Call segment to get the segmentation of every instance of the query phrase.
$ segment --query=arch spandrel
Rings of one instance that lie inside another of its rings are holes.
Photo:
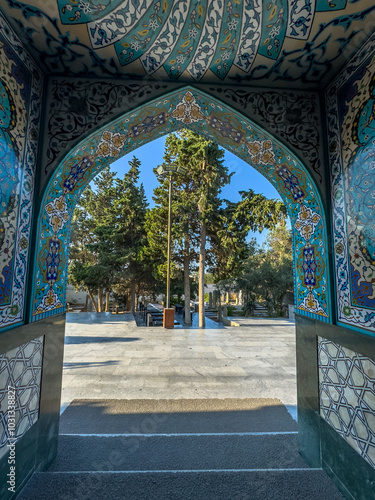
[[[42,153],[43,163],[40,180],[38,184],[38,196],[44,193],[45,188],[62,161],[87,137],[100,128],[110,127],[113,122],[132,110],[185,87],[181,84],[169,82],[134,82],[130,83],[64,78],[54,78],[49,82],[45,133]],[[324,154],[320,116],[320,100],[317,92],[263,88],[215,86],[208,87],[201,84],[193,86],[205,95],[209,94],[231,110],[236,110],[261,128],[286,145],[288,149],[300,158],[318,187],[324,204],[326,193],[323,175]]]
[[[172,92],[165,96],[128,113],[83,141],[60,165],[46,189],[38,221],[38,246],[33,285],[33,301],[31,322],[64,311],[67,271],[66,265],[69,242],[70,222],[76,201],[82,191],[90,181],[104,166],[148,142],[182,128],[189,128],[202,135],[215,141],[260,171],[276,188],[286,204],[292,222],[294,251],[295,304],[298,312],[327,322],[331,321],[328,267],[327,237],[324,212],[317,188],[302,163],[284,146],[248,119],[199,90],[188,87]]]

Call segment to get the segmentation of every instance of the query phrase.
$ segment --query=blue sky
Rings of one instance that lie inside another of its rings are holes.
[[[251,188],[256,192],[264,195],[269,198],[281,199],[277,191],[266,178],[245,162],[226,150],[225,153],[225,162],[230,172],[234,171],[230,184],[223,189],[222,193],[222,197],[234,202],[240,200],[239,191],[245,191]],[[144,185],[146,195],[151,207],[153,204],[152,198],[153,190],[158,184],[157,178],[153,172],[153,168],[157,166],[163,162],[164,148],[166,136],[149,143],[128,154],[111,164],[111,170],[117,172],[118,177],[122,177],[129,168],[128,162],[135,156],[141,161],[141,171],[140,180]],[[261,234],[257,233],[251,233],[248,237],[255,236],[260,244],[263,242],[268,232],[264,231]]]

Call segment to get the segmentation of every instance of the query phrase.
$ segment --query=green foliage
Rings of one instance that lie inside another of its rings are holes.
[[[213,274],[208,272],[205,275],[205,285],[214,284],[215,284],[215,280]]]
[[[172,226],[171,273],[172,283],[183,270],[185,300],[189,302],[190,295],[195,293],[196,284],[191,283],[190,274],[197,270],[199,254],[203,252],[199,245],[202,237],[206,242],[206,236],[201,234],[201,227],[213,228],[213,224],[221,203],[219,194],[223,186],[229,182],[230,176],[223,162],[224,151],[214,143],[188,130],[184,130],[178,134],[171,134],[167,137],[163,166],[172,163],[177,167],[183,167],[188,174],[184,175],[176,174],[172,176],[172,207],[173,221]],[[159,279],[165,279],[166,275],[169,177],[159,178],[160,184],[154,191],[154,197],[155,207],[147,212],[146,219],[148,246],[147,251],[154,264],[154,278]],[[209,242],[209,249],[216,243]],[[173,288],[171,283],[171,290],[173,294]]]
[[[240,228],[246,231],[247,234],[250,231],[257,231],[261,232],[265,229],[273,229],[279,224],[283,225],[287,215],[286,208],[283,202],[279,200],[269,199],[263,195],[254,193],[251,188],[247,191],[239,191],[242,199],[239,203],[233,203],[227,202],[228,206],[233,212],[232,220],[236,221]]]
[[[166,139],[165,164],[172,164],[187,169],[188,175],[173,175],[173,192],[172,211],[173,215],[172,238],[173,243],[172,248],[173,257],[172,276],[176,275],[178,267],[183,264],[184,259],[188,259],[191,273],[196,271],[199,254],[199,231],[202,221],[206,226],[207,239],[206,258],[208,272],[205,276],[206,284],[228,279],[232,282],[242,269],[242,264],[249,254],[246,238],[249,231],[268,229],[285,220],[286,212],[284,204],[278,200],[271,200],[250,190],[246,192],[241,192],[241,201],[236,204],[220,198],[221,189],[229,183],[232,175],[224,164],[224,151],[215,144],[188,130],[184,130],[177,134],[170,134]],[[160,279],[165,279],[166,273],[167,228],[168,208],[168,179],[164,178],[154,192],[155,207],[146,214],[148,248],[156,265],[155,274]]]
[[[147,262],[141,259],[144,247],[146,243],[145,220],[147,205],[143,184],[139,185],[139,171],[141,163],[136,157],[129,162],[130,170],[124,175],[124,179],[115,179],[116,195],[111,211],[116,217],[116,222],[114,238],[115,246],[121,254],[120,261],[122,265],[121,276],[118,276],[114,287],[117,292],[129,288],[133,288],[133,295],[136,282],[139,285],[146,280],[149,270]]]
[[[239,275],[242,269],[243,261],[249,256],[249,249],[245,242],[249,231],[257,231],[262,232],[264,228],[269,229],[273,228],[279,223],[283,224],[287,215],[285,206],[282,201],[269,199],[262,195],[255,193],[251,190],[239,192],[242,199],[236,203],[225,200],[219,211],[215,237],[218,243],[213,249],[215,253],[216,261],[216,266],[213,270],[216,281],[220,280],[223,290],[227,291],[224,283],[229,280],[232,284],[234,279]]]
[[[149,272],[147,262],[142,262],[141,256],[146,240],[144,225],[147,206],[143,185],[138,186],[140,161],[134,157],[129,163],[130,168],[121,180],[116,177],[116,173],[110,172],[109,167],[105,168],[94,180],[94,190],[89,185],[81,196],[73,215],[69,275],[69,280],[76,288],[81,287],[87,288],[93,294],[96,289],[114,290],[121,297],[131,288],[134,290],[136,282],[140,288],[142,281],[146,283]]]
[[[228,317],[239,315],[236,313],[238,313],[237,309],[233,306],[228,305],[227,307],[227,311]]]
[[[229,183],[232,175],[224,163],[224,150],[214,143],[187,129],[177,134],[170,134],[167,138],[163,164],[172,164],[187,169],[187,175],[174,175],[172,181],[172,211],[173,215],[172,238],[171,292],[179,302],[182,295],[194,296],[199,288],[197,282],[189,277],[197,272],[199,256],[202,251],[201,240],[205,245],[207,272],[204,277],[206,284],[219,282],[219,287],[223,292],[231,290],[235,279],[250,294],[268,301],[271,309],[275,309],[280,301],[279,297],[288,278],[280,276],[286,264],[282,250],[283,240],[279,242],[278,235],[282,229],[272,231],[273,239],[268,239],[268,245],[279,258],[269,256],[267,248],[257,249],[255,243],[246,244],[247,232],[274,228],[285,221],[286,213],[285,206],[278,200],[270,200],[251,190],[241,193],[241,200],[235,204],[221,198],[221,189]],[[129,163],[128,171],[121,180],[107,167],[95,178],[93,189],[89,186],[82,194],[73,215],[69,272],[69,281],[77,288],[88,288],[92,293],[98,289],[113,291],[120,301],[130,297],[134,302],[135,293],[164,294],[167,265],[168,191],[169,179],[159,177],[160,183],[154,192],[155,207],[149,210],[143,186],[139,184],[140,161],[134,157]]]
[[[94,181],[95,191],[89,185],[81,196],[73,215],[71,238],[70,261],[68,280],[77,288],[82,287],[93,289],[110,287],[118,268],[117,257],[114,252],[113,231],[113,218],[109,209],[113,204],[116,195],[114,185],[115,173],[110,172],[106,167]]]
[[[164,165],[172,163],[177,166],[186,168],[187,175],[174,174],[172,178],[173,191],[172,206],[173,222],[172,226],[173,258],[175,265],[182,265],[184,258],[189,260],[191,272],[197,269],[199,234],[200,225],[202,221],[211,224],[221,203],[218,194],[223,186],[229,182],[230,175],[223,163],[224,150],[220,149],[216,144],[188,130],[184,130],[177,134],[170,134],[166,140],[166,148],[164,158]],[[165,277],[163,266],[166,259],[167,241],[168,201],[168,177],[160,178],[160,185],[155,189],[153,199],[156,206],[146,214],[147,235],[150,251],[158,264],[157,272],[160,277]]]
[[[293,263],[292,240],[291,231],[286,228],[285,225],[279,225],[270,231],[267,237],[266,244],[260,249],[253,238],[249,244],[249,256],[244,265],[243,273],[237,281],[237,288],[245,293],[245,302],[244,312],[247,316],[253,314],[256,301],[265,303],[268,309],[270,315],[275,314],[279,315],[282,308],[282,299],[286,292],[293,290]]]

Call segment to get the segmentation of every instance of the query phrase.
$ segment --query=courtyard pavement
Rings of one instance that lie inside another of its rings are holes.
[[[71,313],[67,315],[61,412],[75,399],[137,399],[278,398],[296,419],[295,325],[293,321],[277,318],[234,318],[241,326],[220,328],[209,319],[205,330],[197,328],[166,330],[160,327],[137,327],[131,314],[113,315],[109,313]]]

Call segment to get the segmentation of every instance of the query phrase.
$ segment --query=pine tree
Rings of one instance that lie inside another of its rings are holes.
[[[200,230],[199,235],[199,257],[198,286],[199,308],[199,327],[204,329],[205,325],[204,296],[204,281],[206,265],[206,246],[208,236],[214,235],[216,231],[210,231],[210,228],[215,226],[216,217],[221,205],[221,201],[219,196],[222,189],[230,180],[230,176],[228,170],[223,161],[224,154],[224,150],[220,149],[217,144],[203,138],[192,132],[187,132],[185,138],[186,147],[182,150],[191,159],[193,178],[195,182],[195,197],[197,202],[198,212],[198,217]],[[211,241],[211,243],[216,243],[216,241]]]
[[[117,250],[121,255],[121,261],[123,265],[122,276],[120,282],[123,286],[124,282],[129,284],[130,294],[130,310],[134,314],[136,306],[136,293],[138,284],[138,294],[141,289],[141,284],[145,279],[148,273],[144,262],[141,258],[144,246],[146,242],[145,219],[148,204],[146,198],[143,184],[139,185],[140,168],[141,164],[140,160],[135,157],[129,162],[130,170],[125,174],[123,179],[116,179],[116,193],[113,205],[113,210],[117,215],[117,221],[115,239],[115,243]]]
[[[112,217],[109,208],[113,204],[114,192],[114,179],[116,175],[107,167],[94,180],[94,190],[89,185],[81,196],[73,215],[69,272],[69,282],[77,287],[85,287],[97,313],[103,311],[104,288],[110,289],[114,278],[116,267],[113,254],[112,235],[114,229]],[[96,289],[98,293],[98,299],[97,304],[94,297]]]
[[[190,274],[199,258],[199,286],[200,326],[204,326],[204,279],[206,256],[207,226],[219,209],[221,203],[219,196],[222,187],[229,182],[230,177],[226,168],[223,164],[224,151],[218,148],[217,144],[205,139],[192,131],[184,130],[179,134],[172,134],[167,137],[164,164],[173,164],[184,167],[188,173],[184,176],[177,175],[173,177],[173,197],[172,208],[173,216],[172,233],[174,261],[172,271],[176,274],[178,265],[182,265],[184,275],[185,323],[190,325],[190,301],[191,291]],[[166,178],[154,192],[154,200],[157,206],[150,211],[147,217],[148,227],[148,236],[150,247],[155,255],[158,251],[160,256],[165,257],[160,250],[166,248],[165,242],[167,225],[167,217],[168,183]],[[159,269],[163,268],[163,263],[159,262]]]
[[[212,272],[215,280],[228,280],[232,282],[240,275],[243,263],[249,254],[246,238],[250,230],[255,231],[273,227],[286,217],[285,205],[280,201],[268,199],[262,195],[249,191],[240,193],[242,199],[236,204],[220,198],[221,189],[230,182],[231,174],[223,162],[224,152],[217,144],[185,129],[177,134],[172,134],[167,137],[163,165],[172,164],[183,167],[188,171],[185,176],[177,175],[173,176],[173,197],[172,206],[173,218],[172,231],[173,251],[172,278],[176,279],[182,266],[184,277],[185,312],[185,323],[190,325],[190,273],[199,268],[199,296],[200,326],[204,326],[204,280],[206,266]],[[165,178],[154,191],[155,208],[149,210],[146,216],[147,235],[150,255],[156,266],[156,275],[158,279],[165,278],[166,263],[168,202],[168,182]]]
[[[137,286],[139,292],[142,287],[142,282],[146,281],[149,272],[145,263],[141,259],[141,255],[146,239],[146,235],[144,226],[147,203],[143,185],[138,186],[139,178],[140,161],[134,157],[129,163],[130,167],[123,179],[116,178],[116,173],[110,172],[109,166],[99,174],[94,181],[94,190],[89,186],[83,193],[74,213],[72,238],[71,259],[69,270],[69,280],[77,287],[84,286],[87,290],[97,312],[103,311],[104,288],[108,292],[113,291],[130,296],[130,311],[135,312],[135,298]],[[94,298],[94,289],[98,289],[98,304]]]

